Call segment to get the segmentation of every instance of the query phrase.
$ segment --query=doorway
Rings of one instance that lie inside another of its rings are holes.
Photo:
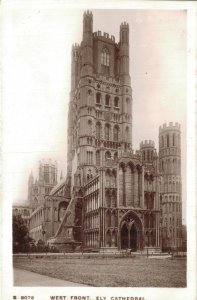
[[[130,232],[130,249],[133,251],[137,251],[137,232],[135,224],[134,223],[131,227]]]
[[[128,231],[127,226],[128,225],[124,224],[121,230],[121,249],[127,249],[128,247]]]

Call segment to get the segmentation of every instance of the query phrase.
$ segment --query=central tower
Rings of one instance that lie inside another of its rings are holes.
[[[116,161],[118,156],[118,149],[125,151],[132,148],[132,92],[130,84],[129,63],[129,25],[125,22],[120,25],[120,36],[118,44],[115,42],[115,38],[107,33],[93,32],[93,14],[88,11],[83,14],[83,38],[81,45],[75,44],[72,49],[71,94],[69,109],[68,144],[68,174],[72,174],[71,182],[72,186],[79,186],[83,185],[90,179],[96,175],[100,167],[106,166],[106,161]]]

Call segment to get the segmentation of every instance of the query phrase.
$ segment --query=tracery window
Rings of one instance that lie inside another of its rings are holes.
[[[96,138],[99,139],[101,138],[101,125],[102,124],[98,123],[96,125]]]
[[[105,126],[105,139],[108,140],[110,139],[110,126],[111,125],[107,124]]]
[[[100,152],[98,149],[96,152],[96,165],[99,166],[100,166]]]
[[[119,99],[120,98],[116,97],[114,99],[114,107],[119,107]]]
[[[92,120],[89,119],[88,122],[88,126],[90,136],[92,133]]]
[[[109,52],[107,48],[104,48],[101,53],[101,65],[108,66],[109,68]]]
[[[118,142],[119,138],[119,130],[118,126],[114,126],[114,128],[113,137],[114,141]]]
[[[101,95],[102,94],[98,93],[96,95],[96,104],[101,104]]]
[[[111,158],[111,154],[110,151],[107,151],[105,154],[105,158],[106,160]]]
[[[105,104],[106,106],[110,106],[110,96],[107,94],[105,98]]]

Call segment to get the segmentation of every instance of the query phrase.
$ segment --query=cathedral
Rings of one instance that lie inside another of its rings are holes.
[[[83,35],[81,44],[74,44],[72,48],[71,87],[68,118],[67,151],[67,176],[57,184],[56,166],[40,163],[39,181],[35,183],[31,174],[29,181],[28,197],[31,209],[30,222],[30,236],[37,240],[42,239],[50,245],[64,251],[79,251],[83,250],[98,251],[118,251],[122,249],[130,249],[134,251],[142,251],[146,249],[177,248],[182,246],[181,234],[182,226],[181,169],[181,133],[180,124],[171,122],[160,126],[159,131],[159,150],[155,149],[155,141],[147,140],[141,142],[138,150],[134,151],[132,144],[132,91],[129,70],[129,23],[123,22],[120,26],[120,32],[119,41],[115,41],[115,37],[107,33],[93,32],[93,14],[87,10],[83,16]]]

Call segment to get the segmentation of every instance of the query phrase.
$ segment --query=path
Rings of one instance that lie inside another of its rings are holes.
[[[63,286],[67,287],[76,286],[74,287],[82,286],[86,287],[89,285],[85,285],[77,283],[67,281],[55,278],[54,278],[29,271],[16,268],[14,268],[14,286],[24,286],[28,287],[39,286]]]

